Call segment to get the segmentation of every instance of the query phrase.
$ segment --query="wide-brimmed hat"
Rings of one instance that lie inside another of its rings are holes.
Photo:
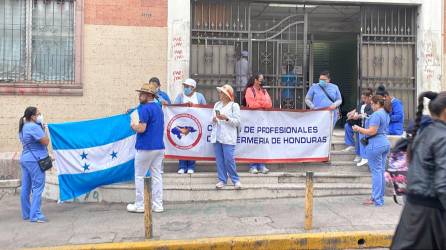
[[[141,88],[140,90],[135,90],[138,92],[151,93],[149,94],[157,95],[157,91],[158,87],[156,83],[152,82],[148,83],[144,83]]]
[[[218,91],[223,93],[227,96],[232,100],[234,100],[234,91],[232,87],[230,85],[226,84],[221,87],[217,87],[217,89]]]
[[[191,78],[184,80],[182,84],[193,87],[194,88],[196,88],[197,83],[196,82],[194,79],[189,79]]]

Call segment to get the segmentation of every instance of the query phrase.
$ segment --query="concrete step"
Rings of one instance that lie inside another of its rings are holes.
[[[368,167],[357,168],[353,160],[355,156],[351,153],[347,153],[340,155],[348,160],[342,160],[332,161],[328,163],[297,163],[275,164],[267,164],[267,167],[273,172],[302,172],[311,171],[320,172],[330,171],[336,168],[335,170],[340,171],[354,172],[359,171],[368,171]],[[216,167],[214,161],[196,161],[196,172],[216,172]],[[164,171],[167,173],[172,173],[177,172],[178,168],[178,161],[169,159],[164,159]],[[249,171],[249,164],[245,163],[237,163],[237,168],[240,173]]]
[[[274,172],[267,174],[258,174],[240,173],[239,175],[243,184],[282,184],[305,183],[305,173],[294,173]],[[214,185],[216,182],[217,175],[214,173],[198,173],[194,174],[185,174],[181,175],[177,174],[164,174],[164,184],[185,186],[204,185],[202,184]],[[371,183],[371,178],[369,173],[314,173],[314,183]]]
[[[235,190],[233,186],[229,185],[218,191],[214,185],[193,185],[187,188],[176,185],[170,185],[166,184],[164,187],[164,202],[183,202],[206,201],[238,200],[255,199],[267,199],[286,198],[305,197],[305,184],[244,184],[242,190]],[[314,186],[314,196],[318,197],[333,196],[366,195],[370,194],[371,185],[359,183],[352,184],[334,183],[316,183]],[[101,188],[100,196],[102,201],[113,202],[132,202],[134,198],[134,187],[130,184],[120,184]]]
[[[164,201],[171,202],[210,201],[247,199],[266,199],[300,197],[305,196],[305,177],[303,173],[271,173],[267,175],[255,175],[241,172],[240,176],[243,186],[243,190],[234,190],[232,183],[221,190],[215,190],[216,177],[216,173],[198,173],[191,175],[180,175],[172,173],[168,173],[164,174]],[[371,179],[369,174],[364,172],[346,172],[342,173],[334,172],[316,172],[314,178],[315,196],[334,196],[357,195],[366,195],[370,193],[371,183]],[[76,199],[77,202],[132,202],[135,194],[133,182],[104,186],[93,191]],[[54,200],[58,200],[58,180],[56,175],[48,175],[44,196],[46,198]]]

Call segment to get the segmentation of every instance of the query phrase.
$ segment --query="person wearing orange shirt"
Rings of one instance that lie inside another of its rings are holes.
[[[244,91],[242,104],[247,107],[251,109],[267,109],[272,108],[272,102],[270,97],[268,93],[262,86],[263,79],[264,79],[262,74],[256,74],[251,77],[248,82]],[[263,163],[251,163],[249,172],[253,174],[257,174],[260,172],[266,175],[269,171]]]

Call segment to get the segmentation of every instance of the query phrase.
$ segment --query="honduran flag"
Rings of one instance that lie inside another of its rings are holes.
[[[55,124],[49,124],[49,128],[55,161],[58,172],[60,195],[60,201],[69,200],[86,193],[100,186],[120,182],[134,180],[134,168],[135,146],[136,134],[130,129],[130,115],[118,115],[112,117],[86,121]]]

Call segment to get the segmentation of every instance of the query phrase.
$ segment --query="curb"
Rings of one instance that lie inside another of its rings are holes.
[[[138,242],[107,243],[101,244],[73,245],[44,248],[34,248],[34,249],[87,250],[96,250],[129,249],[178,250],[227,250],[249,249],[268,250],[313,249],[349,249],[372,248],[386,248],[390,247],[393,231],[361,231],[357,232],[336,232],[314,233],[295,234],[279,235],[269,235],[237,237],[208,238],[192,240],[162,240]]]

